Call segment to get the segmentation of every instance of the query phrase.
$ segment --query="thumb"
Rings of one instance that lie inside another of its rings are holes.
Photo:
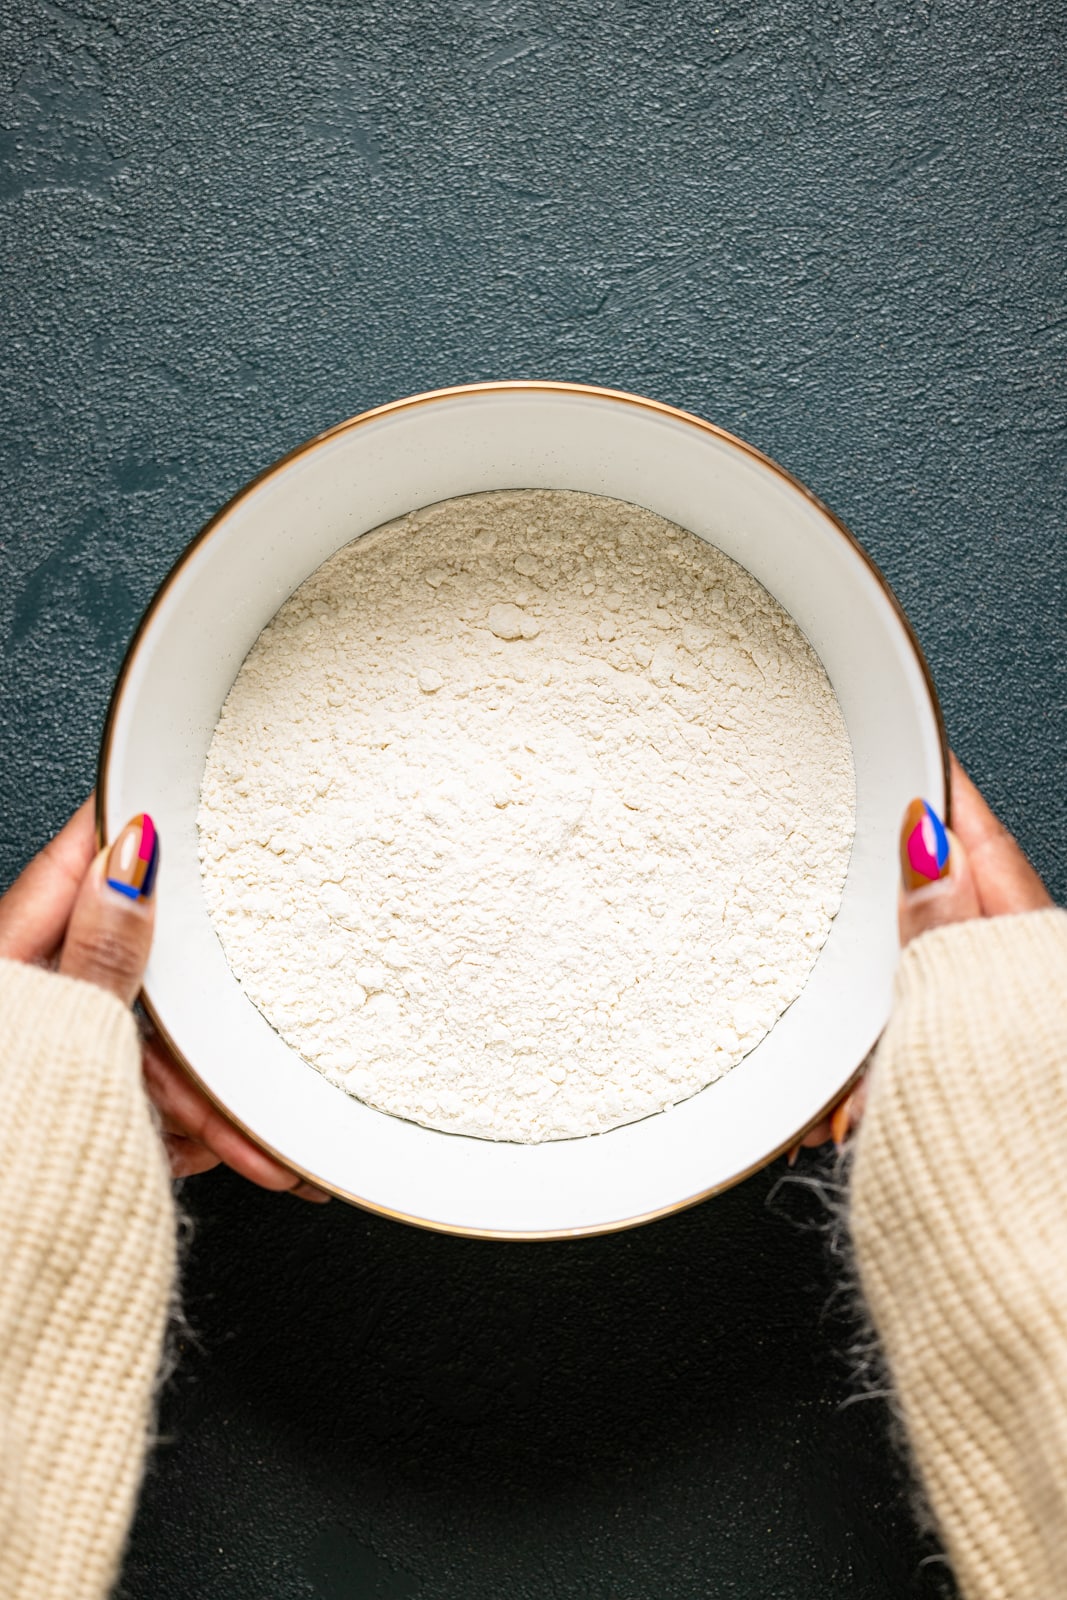
[[[920,934],[937,927],[978,917],[981,911],[978,893],[966,852],[957,836],[947,829],[934,808],[926,800],[914,799],[905,813],[900,836],[901,890],[899,900],[900,943],[903,947]]]
[[[154,922],[154,890],[159,853],[158,838],[151,817],[142,813],[129,821],[109,850],[100,852],[90,866],[75,901],[58,965],[60,973],[88,981],[112,992],[126,1004],[131,1004],[140,988],[151,945]]]

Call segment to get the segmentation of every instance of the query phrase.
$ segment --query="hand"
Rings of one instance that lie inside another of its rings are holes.
[[[162,1131],[173,1177],[193,1176],[215,1168],[220,1162],[258,1186],[273,1190],[282,1190],[315,1203],[325,1203],[330,1196],[304,1180],[263,1151],[224,1116],[175,1061],[155,1031],[149,1028],[143,1039],[143,1067],[146,1090],[160,1114]]]
[[[0,901],[0,957],[52,967],[62,974],[97,984],[130,1006],[140,989],[154,928],[155,831],[149,819],[133,819],[109,851],[96,852],[91,796],[52,841],[33,859]],[[180,1069],[153,1034],[143,1046],[144,1086],[159,1112],[172,1174],[178,1178],[211,1169],[221,1161],[257,1185],[321,1202],[330,1198],[261,1150],[226,1119]]]
[[[1053,901],[1017,842],[999,822],[955,758],[951,756],[951,781],[955,830],[948,830],[923,801],[913,801],[905,816],[900,840],[902,883],[897,907],[901,947],[926,931],[970,918],[1020,913],[1051,907]],[[829,1116],[809,1131],[799,1144],[814,1147],[832,1139],[839,1147],[862,1116],[866,1095],[866,1079],[862,1079]]]

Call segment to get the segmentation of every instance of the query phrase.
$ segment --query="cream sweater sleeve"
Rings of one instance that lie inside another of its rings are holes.
[[[116,999],[91,985],[0,960],[0,1594],[7,1600],[101,1600],[115,1578],[139,1484],[174,1273],[175,1235],[173,1202],[162,1147],[141,1083],[140,1052],[133,1017]]]
[[[851,1226],[862,1288],[888,1363],[895,1395],[940,1533],[965,1600],[1050,1600],[1067,1594],[1067,911],[1050,910],[957,925],[921,936],[903,954],[893,1017],[878,1051],[851,1179]]]

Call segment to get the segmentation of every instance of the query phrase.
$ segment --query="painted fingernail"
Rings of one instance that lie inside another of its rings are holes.
[[[832,1137],[835,1147],[839,1150],[843,1147],[850,1129],[851,1119],[851,1113],[850,1096],[840,1103],[832,1114],[830,1124]]]
[[[158,836],[153,821],[146,812],[131,818],[119,835],[108,855],[106,867],[106,880],[111,888],[134,900],[143,900],[150,896],[154,888],[159,856]]]
[[[908,806],[902,826],[900,838],[900,854],[902,881],[905,890],[918,889],[949,875],[951,864],[950,842],[944,825],[937,813],[925,800],[916,798]]]

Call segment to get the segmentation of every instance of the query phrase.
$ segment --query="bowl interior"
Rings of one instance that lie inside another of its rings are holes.
[[[772,463],[694,418],[633,397],[566,386],[501,385],[419,397],[356,419],[298,451],[235,498],[185,554],[147,612],[118,683],[101,756],[100,806],[109,839],[139,809],[153,812],[162,840],[156,939],[144,989],[151,1012],[206,1090],[255,1138],[322,1186],[377,1210],[440,1229],[500,1236],[538,1237],[607,1230],[670,1210],[734,1182],[783,1148],[842,1091],[884,1026],[897,956],[895,836],[901,811],[915,793],[943,808],[946,796],[939,715],[921,658],[883,580],[829,514]],[[285,598],[337,548],[390,518],[449,496],[518,486],[575,489],[636,502],[692,530],[744,565],[793,614],[822,660],[840,701],[852,743],[857,783],[856,839],[840,911],[805,990],[756,1050],[723,1079],[673,1110],[603,1135],[536,1146],[515,1146],[434,1132],[372,1110],[344,1094],[299,1059],[247,1000],[227,966],[204,904],[198,861],[196,819],[200,780],[219,710],[249,648]]]

